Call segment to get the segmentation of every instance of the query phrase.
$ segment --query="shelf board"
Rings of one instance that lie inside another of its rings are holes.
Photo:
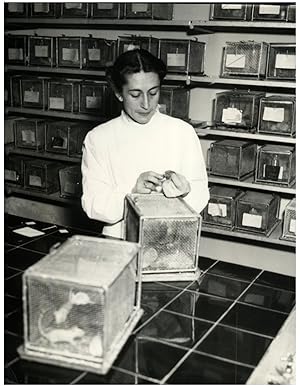
[[[23,71],[30,72],[44,73],[67,74],[74,75],[78,76],[79,74],[82,79],[82,76],[91,76],[104,77],[105,75],[105,71],[103,70],[90,70],[75,68],[60,67],[38,66],[13,65],[5,65],[5,71],[18,71],[25,72]]]
[[[238,181],[237,179],[226,178],[220,176],[208,175],[208,181],[211,183],[220,184],[238,187],[242,187],[255,190],[257,189],[259,190],[275,192],[296,195],[296,188],[294,184],[291,188],[273,185],[267,184],[256,183],[254,182],[254,178],[253,176],[246,179],[242,181]]]

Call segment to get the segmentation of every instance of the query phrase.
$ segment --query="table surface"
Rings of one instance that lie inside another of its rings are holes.
[[[147,282],[142,284],[142,306],[144,314],[107,374],[103,376],[89,372],[26,361],[20,358],[17,349],[23,342],[22,291],[22,275],[25,270],[48,253],[50,248],[57,242],[62,242],[74,234],[102,236],[96,232],[62,227],[5,214],[5,383],[20,384],[244,384],[260,361],[295,305],[295,278],[257,269],[199,257],[199,266],[202,271],[200,278],[196,281]],[[30,227],[45,233],[41,236],[29,237],[18,234],[15,230],[22,227]]]

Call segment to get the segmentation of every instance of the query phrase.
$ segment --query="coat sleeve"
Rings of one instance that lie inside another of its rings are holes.
[[[88,216],[90,218],[111,224],[116,223],[123,219],[124,209],[124,199],[126,194],[120,191],[116,185],[109,171],[109,162],[105,154],[104,148],[98,147],[96,151],[96,145],[100,143],[95,141],[92,132],[87,134],[87,135],[83,144],[83,151],[81,167],[82,173],[82,180],[83,194],[81,200],[83,209]]]

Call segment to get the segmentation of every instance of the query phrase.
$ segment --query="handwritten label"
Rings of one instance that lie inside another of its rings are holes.
[[[36,140],[35,132],[31,130],[22,130],[21,133],[22,142],[29,144],[34,144]]]
[[[86,96],[86,108],[93,109],[99,108],[101,105],[101,98],[98,96]]]
[[[23,50],[22,48],[8,48],[8,59],[11,60],[22,60],[24,59]]]
[[[39,103],[39,92],[37,91],[25,90],[24,95],[24,102],[33,103]]]
[[[148,10],[148,4],[146,3],[134,3],[130,4],[132,5],[132,12],[137,13],[147,12]]]
[[[260,215],[255,215],[247,213],[244,213],[243,216],[242,221],[242,225],[244,226],[257,228],[261,228],[262,224],[262,216]]]
[[[49,7],[49,3],[34,3],[34,12],[39,13],[48,13],[50,9]]]
[[[284,121],[284,108],[280,108],[264,107],[263,116],[263,120],[265,121],[269,121],[276,122],[280,123]]]
[[[129,44],[124,44],[124,51],[128,51],[136,49],[140,49],[140,45],[135,44],[131,43]]]
[[[48,46],[42,45],[44,46],[40,46],[38,45],[36,46],[35,47],[35,56],[38,57],[48,58]]]
[[[296,233],[296,219],[291,219],[290,222],[289,228],[289,232]]]
[[[296,69],[296,56],[293,54],[277,54],[276,57],[275,64],[275,68],[286,69]]]
[[[9,2],[8,5],[8,11],[12,13],[23,13],[24,11],[24,3],[17,3]]]
[[[214,203],[210,202],[208,205],[208,214],[214,217],[217,216],[222,217],[226,217],[227,215],[227,205],[225,204],[218,203]]]
[[[67,2],[65,3],[64,4],[65,8],[68,9],[82,9],[82,3],[74,2]]]
[[[168,53],[167,56],[167,66],[174,67],[184,67],[186,62],[186,55],[184,54],[172,53]]]
[[[222,122],[225,123],[241,123],[242,121],[242,112],[236,108],[230,107],[228,108],[223,109],[222,114]]]
[[[245,68],[246,58],[246,56],[242,54],[228,54],[227,53],[226,58],[225,66],[229,68]]]
[[[280,13],[280,6],[278,5],[268,5],[264,4],[259,6],[259,14],[264,15],[270,14],[273,15],[279,15]]]
[[[29,175],[29,185],[32,186],[42,187],[42,183],[41,178],[40,176],[33,175]]]
[[[12,181],[16,182],[17,180],[17,172],[12,170],[5,169],[5,180]]]
[[[97,9],[102,10],[112,10],[113,8],[113,3],[97,3]]]
[[[101,57],[101,53],[100,49],[88,49],[88,59],[91,61],[100,61]]]
[[[238,10],[242,9],[242,5],[240,4],[221,4],[221,9],[228,10]]]
[[[78,49],[70,48],[63,48],[62,51],[62,60],[67,61],[74,62],[78,62],[79,60],[79,51]]]
[[[64,102],[64,98],[54,97],[50,97],[49,100],[49,108],[52,109],[56,109],[63,110],[65,105]]]

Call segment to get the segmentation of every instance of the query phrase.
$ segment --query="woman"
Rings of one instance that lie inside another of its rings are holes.
[[[149,193],[160,190],[165,171],[171,170],[170,181],[175,193],[182,196],[190,206],[199,212],[206,206],[209,196],[206,169],[199,141],[192,126],[182,120],[160,113],[158,109],[158,104],[161,84],[166,74],[166,66],[161,60],[155,57],[147,51],[140,49],[124,52],[119,56],[112,67],[108,68],[106,74],[117,98],[122,103],[123,109],[120,116],[96,127],[88,133],[84,141],[82,163],[83,185],[82,207],[89,217],[107,223],[103,230],[103,234],[115,237],[124,238],[123,232],[124,202],[125,195],[129,193]]]

